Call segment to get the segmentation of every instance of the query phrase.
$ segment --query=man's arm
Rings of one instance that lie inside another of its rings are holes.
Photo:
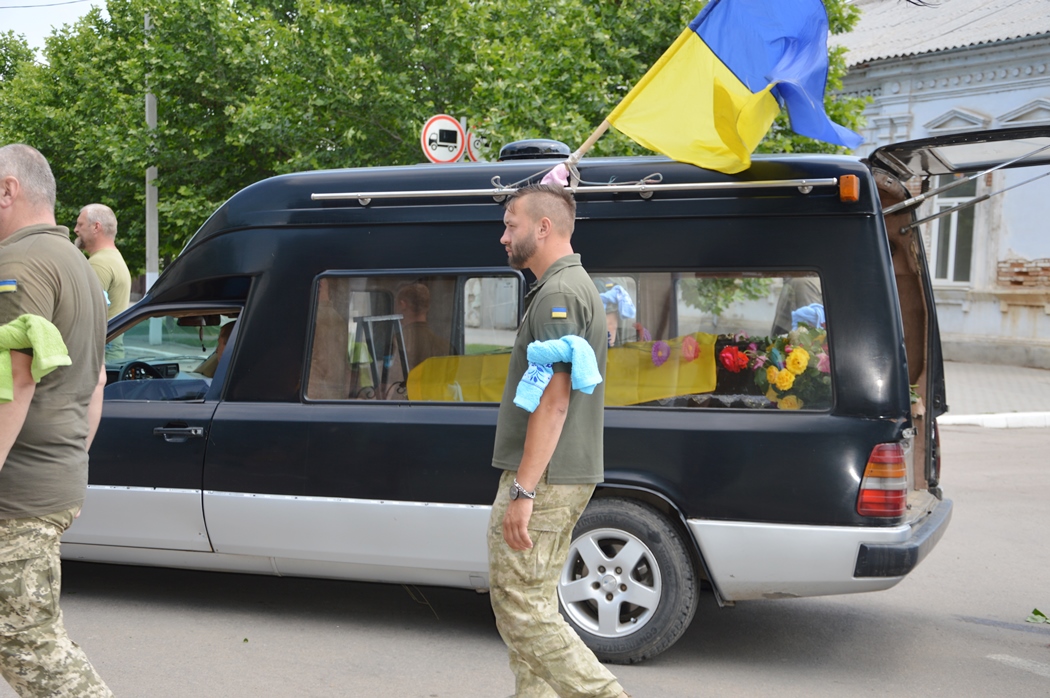
[[[91,397],[88,408],[88,420],[89,430],[86,442],[86,450],[89,450],[98,427],[103,409],[103,391],[106,386],[107,378],[104,364],[100,370],[99,380]]]
[[[0,468],[2,468],[16,439],[22,428],[31,402],[35,394],[36,385],[32,377],[31,370],[32,357],[27,354],[17,351],[10,351],[11,358],[13,387],[13,398],[11,402],[0,404]]]
[[[552,457],[559,440],[567,414],[571,389],[571,373],[561,372],[553,375],[541,397],[539,405],[529,418],[522,459],[516,476],[519,484],[529,491],[534,491]],[[513,550],[526,550],[533,546],[527,530],[533,507],[532,499],[521,497],[509,502],[503,523],[504,539]]]

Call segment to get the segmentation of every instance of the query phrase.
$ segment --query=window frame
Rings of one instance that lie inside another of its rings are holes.
[[[978,224],[975,205],[955,211],[948,215],[930,222],[930,243],[931,279],[934,285],[941,287],[966,288],[973,286],[975,252],[977,244],[977,234]],[[970,253],[966,280],[956,280],[959,222],[960,214],[966,212],[970,219]],[[974,180],[974,190],[973,194],[957,195],[939,195],[934,198],[932,204],[934,214],[946,209],[973,201],[981,186],[980,181]],[[948,246],[946,264],[946,277],[939,276],[939,255],[943,252],[940,240],[943,226],[947,225]],[[938,175],[937,186],[943,186],[951,175]]]
[[[681,334],[681,322],[678,295],[678,287],[682,280],[697,275],[715,278],[737,278],[780,279],[784,281],[791,278],[814,277],[820,282],[821,294],[826,313],[827,304],[826,283],[819,269],[811,268],[771,269],[720,269],[675,267],[668,269],[637,269],[630,271],[614,268],[587,269],[590,277],[632,277],[640,285],[642,274],[668,274],[673,301],[669,310],[669,319],[676,331]],[[716,410],[720,412],[745,413],[785,413],[790,412],[802,415],[818,415],[829,414],[834,410],[836,399],[836,382],[834,376],[834,353],[828,346],[830,393],[828,407],[818,408],[804,408],[800,410],[770,409],[746,409],[726,406],[721,407],[666,406],[641,404],[629,405],[606,405],[605,410],[652,410],[690,412]],[[731,336],[719,331],[715,337]],[[634,298],[636,305],[642,306],[640,299]],[[775,317],[769,322],[771,331]],[[716,371],[718,368],[718,360],[716,356]]]
[[[374,398],[370,399],[344,398],[312,398],[307,395],[316,331],[319,286],[322,279],[390,277],[401,277],[406,281],[423,277],[455,277],[455,296],[453,300],[453,316],[463,319],[465,311],[465,283],[471,278],[516,277],[519,283],[516,304],[516,326],[520,324],[524,309],[524,300],[529,285],[522,271],[507,267],[434,267],[430,268],[326,270],[316,275],[311,283],[309,314],[299,393],[300,401],[305,404],[395,404],[483,406],[497,404],[486,402],[427,401],[410,402],[406,399]],[[457,339],[449,338],[450,346],[464,352],[466,347],[457,345]]]
[[[225,302],[198,302],[194,303],[174,303],[145,306],[137,313],[135,306],[129,307],[130,313],[126,312],[114,318],[120,325],[107,327],[106,342],[110,342],[116,337],[153,318],[162,317],[181,317],[205,314],[233,315],[236,322],[227,343],[227,348],[220,360],[204,397],[196,400],[174,401],[170,402],[196,403],[219,402],[223,396],[229,367],[236,352],[237,338],[241,328],[241,320],[244,316],[245,304]],[[148,402],[148,400],[104,397],[104,402]]]

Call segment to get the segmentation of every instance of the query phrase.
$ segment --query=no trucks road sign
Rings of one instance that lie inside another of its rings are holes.
[[[457,119],[447,115],[441,114],[430,118],[423,127],[421,135],[421,146],[426,157],[433,163],[450,163],[458,161],[463,155],[467,146],[466,134]]]

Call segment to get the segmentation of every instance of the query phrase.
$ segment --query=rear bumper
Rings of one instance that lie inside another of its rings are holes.
[[[946,530],[952,514],[953,504],[951,500],[942,500],[924,520],[913,528],[910,537],[905,541],[893,544],[862,543],[859,548],[854,574],[855,578],[872,578],[901,577],[907,574],[917,566],[935,546]]]
[[[883,590],[893,587],[928,554],[945,530],[950,519],[952,503],[946,500],[937,502],[930,514],[917,522],[887,527],[853,526],[818,526],[689,519],[687,523],[706,564],[710,579],[722,598],[728,601],[833,595]]]

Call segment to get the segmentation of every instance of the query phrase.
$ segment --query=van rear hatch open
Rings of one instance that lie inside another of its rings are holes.
[[[957,134],[893,144],[876,149],[868,159],[879,190],[898,288],[909,367],[909,381],[914,390],[912,470],[913,486],[909,501],[916,517],[926,509],[921,503],[940,496],[938,442],[935,419],[947,411],[942,357],[934,298],[920,225],[963,208],[971,207],[1007,189],[985,193],[955,207],[924,217],[917,214],[923,202],[997,169],[1050,165],[1050,126],[1016,128]],[[955,175],[946,185],[935,187],[936,176]],[[1021,184],[1050,175],[1049,171],[1037,174]]]

